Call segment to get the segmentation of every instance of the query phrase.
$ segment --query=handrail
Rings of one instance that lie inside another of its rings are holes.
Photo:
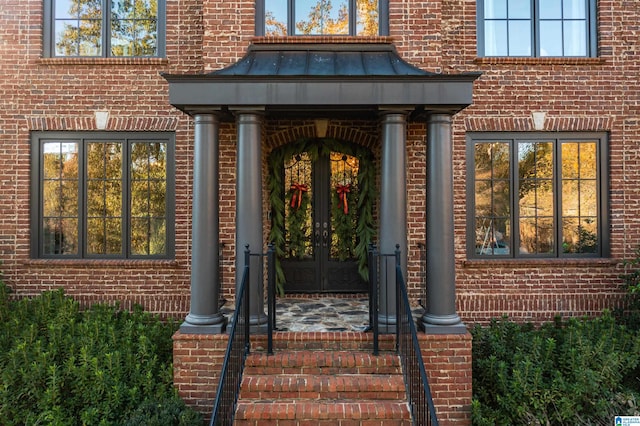
[[[241,283],[237,293],[234,316],[230,326],[229,339],[221,371],[213,410],[209,426],[231,426],[232,424],[241,383],[245,360],[250,351],[249,326],[250,328],[249,293],[247,287],[250,274],[250,255],[249,247],[247,244],[244,254],[245,264]],[[242,321],[238,318],[242,315]]]
[[[399,246],[396,246],[396,309],[397,320],[396,335],[396,351],[400,357],[403,371],[408,399],[414,425],[425,426],[433,425],[437,426],[438,422],[434,405],[418,339],[416,327],[412,314],[405,282],[401,266]]]

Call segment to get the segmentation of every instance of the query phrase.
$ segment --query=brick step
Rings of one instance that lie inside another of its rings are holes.
[[[264,353],[253,353],[246,359],[244,374],[249,375],[307,374],[312,375],[355,374],[401,374],[401,365],[397,355],[389,353],[381,353],[378,357],[364,352],[334,351],[294,351],[290,352],[277,352],[273,355],[268,355]]]
[[[296,403],[276,401],[248,401],[240,400],[237,407],[234,423],[235,426],[253,426],[274,425],[287,426],[320,425],[333,426],[342,424],[352,426],[376,425],[393,426],[411,426],[411,417],[406,402],[398,401],[327,401],[323,402],[311,401],[297,401]]]
[[[405,385],[401,375],[341,375],[314,375],[244,376],[240,398],[263,401],[271,399],[279,401],[304,399],[319,400],[325,399],[336,400],[354,399],[359,400],[400,400],[405,398]]]
[[[279,351],[302,350],[313,350],[364,351],[371,352],[373,349],[373,332],[274,332],[273,337],[274,350]],[[380,351],[395,351],[395,335],[391,334],[381,334],[379,337],[379,347]],[[266,335],[251,335],[252,350],[257,351],[265,351],[267,347],[267,339]]]
[[[411,422],[399,357],[395,354],[384,352],[375,357],[369,352],[350,350],[306,350],[278,351],[273,355],[253,351],[247,358],[234,422],[235,426],[265,426],[269,425],[288,426],[333,425],[342,426],[409,426]]]

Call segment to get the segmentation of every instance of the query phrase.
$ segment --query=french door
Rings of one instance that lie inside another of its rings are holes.
[[[309,153],[298,154],[284,165],[285,205],[285,258],[281,259],[281,265],[286,278],[285,292],[321,293],[326,292],[366,292],[366,284],[359,275],[355,250],[357,239],[356,227],[357,221],[358,180],[359,162],[357,158],[340,152],[318,153],[314,159]]]

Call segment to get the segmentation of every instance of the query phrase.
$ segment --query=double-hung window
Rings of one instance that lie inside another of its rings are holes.
[[[165,53],[165,0],[44,0],[44,56],[49,57],[162,57]]]
[[[467,231],[468,253],[470,257],[603,257],[608,255],[607,174],[606,134],[529,134],[525,133],[507,134],[468,134],[467,158],[468,162],[467,179],[468,204]]]
[[[270,36],[330,35],[359,36],[375,36],[388,34],[388,0],[256,0],[256,34]]]
[[[174,136],[170,133],[138,133],[128,134],[114,133],[34,132],[32,136],[32,257],[40,258],[172,258],[174,250]]]
[[[597,55],[596,18],[596,0],[478,0],[477,5],[478,27],[478,56],[560,57],[592,57]]]

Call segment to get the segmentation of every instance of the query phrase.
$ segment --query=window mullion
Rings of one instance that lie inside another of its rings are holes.
[[[563,184],[562,167],[562,144],[560,139],[553,140],[554,146],[553,184],[554,214],[554,229],[556,257],[563,257],[563,253],[562,244],[564,240],[563,229],[563,222],[564,218],[562,213],[563,211],[562,188]]]
[[[512,248],[512,257],[520,257],[520,226],[519,197],[519,186],[517,144],[518,143],[516,139],[509,140],[510,150],[510,188],[512,196],[510,202],[511,208],[511,212],[510,216],[511,220]]]
[[[131,254],[130,227],[131,216],[130,212],[131,200],[131,185],[130,172],[131,152],[130,148],[131,142],[126,138],[123,142],[123,161],[122,180],[121,184],[122,190],[122,232],[121,237],[123,246],[122,248],[124,257],[129,258]]]
[[[354,36],[357,35],[357,0],[349,0],[349,27],[348,31],[350,36]]]
[[[295,0],[286,0],[288,1],[287,20],[287,35],[292,36],[290,35],[295,35]]]
[[[102,52],[102,57],[109,57],[111,50],[111,25],[110,0],[102,0]]]
[[[540,10],[539,0],[532,0],[531,5],[532,10],[531,11],[532,20],[531,31],[532,31],[531,38],[533,44],[532,48],[532,52],[534,57],[541,57],[540,46],[540,19],[539,8]]]

